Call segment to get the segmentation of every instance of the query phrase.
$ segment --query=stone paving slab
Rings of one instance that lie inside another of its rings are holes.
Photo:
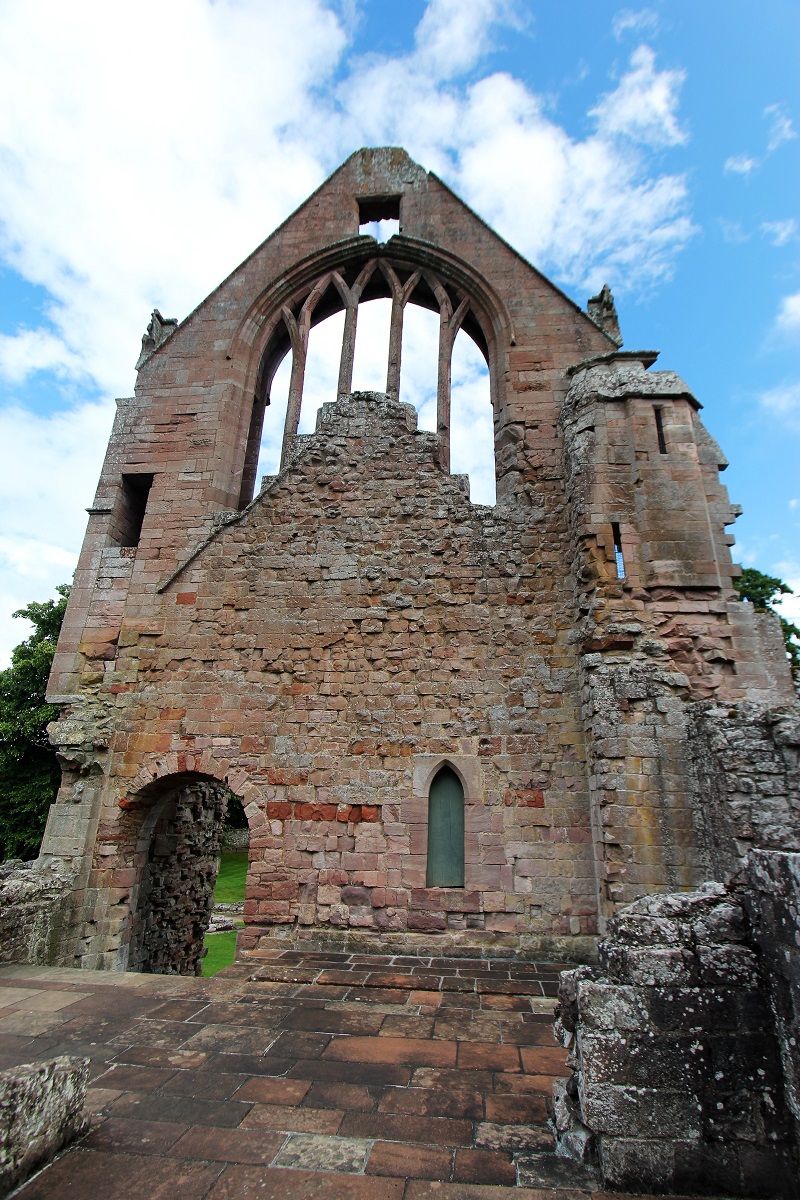
[[[236,965],[211,980],[20,966],[0,967],[0,1067],[71,1052],[91,1058],[90,1133],[14,1194],[23,1200],[243,1200],[500,1200],[512,1194],[520,1200],[602,1200],[595,1178],[578,1165],[556,1159],[545,1121],[553,1078],[565,1073],[564,1052],[554,1044],[551,1000],[543,992],[556,978],[554,965],[481,960],[280,953],[265,960]],[[349,985],[314,982],[333,971],[352,977]]]

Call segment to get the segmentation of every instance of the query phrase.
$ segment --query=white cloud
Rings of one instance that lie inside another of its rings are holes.
[[[795,510],[800,508],[800,499],[797,498],[789,499],[788,506],[791,510]]]
[[[747,176],[760,165],[757,159],[745,154],[731,156],[724,162],[724,173],[733,173]]]
[[[0,334],[0,375],[12,384],[20,383],[36,372],[51,371],[61,377],[70,376],[80,378],[85,372],[80,356],[68,348],[62,339],[42,329],[23,329],[13,335]]]
[[[623,289],[635,282],[642,288],[670,274],[676,252],[695,232],[687,213],[686,185],[683,176],[647,176],[637,150],[619,142],[604,128],[582,142],[570,138],[562,128],[546,118],[536,97],[507,75],[495,75],[479,82],[470,91],[462,125],[458,179],[461,193],[504,235],[540,268],[582,289],[595,289],[607,279]]]
[[[3,518],[0,540],[0,572],[2,596],[0,603],[0,662],[6,660],[12,647],[26,636],[26,627],[18,620],[12,620],[10,614],[33,599],[45,600],[59,583],[70,582],[86,524],[85,507],[91,504],[113,418],[113,406],[106,404],[85,404],[76,409],[42,418],[20,408],[0,409],[0,508]]]
[[[6,260],[28,279],[47,288],[56,301],[50,314],[57,335],[101,385],[111,390],[130,389],[138,341],[152,306],[184,315],[318,183],[325,170],[320,152],[328,137],[328,112],[314,101],[313,88],[337,67],[346,38],[334,14],[318,0],[295,0],[291,6],[177,0],[167,6],[148,0],[133,7],[85,0],[79,21],[71,9],[55,0],[8,0],[0,17],[0,145],[3,155],[0,194]]]
[[[777,247],[782,247],[795,238],[798,230],[797,222],[792,218],[780,221],[762,222],[760,228],[762,233]]]
[[[634,33],[638,35],[646,34],[651,35],[657,31],[659,26],[659,19],[657,13],[650,9],[633,10],[629,9],[622,9],[614,17],[612,23],[612,31],[615,38],[619,40],[628,33]]]
[[[641,44],[631,56],[629,70],[614,91],[606,95],[590,113],[597,118],[601,130],[607,135],[628,137],[654,147],[682,145],[688,141],[688,135],[678,125],[677,111],[681,87],[685,79],[685,72],[678,70],[656,71],[655,66],[655,55],[650,47]]]
[[[780,333],[792,335],[800,333],[800,291],[784,297],[781,302],[776,320],[776,328]]]
[[[783,105],[776,104],[765,107],[763,114],[770,122],[766,153],[771,154],[785,142],[796,138],[797,134],[793,127],[792,122],[784,110]],[[744,153],[740,153],[729,157],[724,164],[724,172],[738,174],[746,177],[762,165],[762,159]]]
[[[724,218],[719,218],[718,223],[724,239],[728,244],[742,244],[750,240],[750,236],[744,229],[740,222]]]
[[[347,58],[355,8],[328,0],[294,0],[290,7],[253,0],[143,0],[135,7],[85,0],[79,17],[59,0],[7,0],[0,8],[0,255],[6,264],[52,297],[43,326],[9,331],[0,337],[0,374],[16,385],[37,371],[86,381],[104,395],[131,393],[139,341],[152,308],[182,318],[356,147],[398,143],[443,178],[539,268],[587,294],[608,279],[618,291],[643,291],[670,275],[677,255],[693,234],[685,176],[658,172],[650,152],[687,141],[677,119],[682,72],[658,69],[652,49],[640,46],[614,88],[594,107],[595,132],[574,136],[547,115],[541,98],[509,74],[480,75],[479,63],[501,22],[519,25],[513,4],[502,0],[429,0],[409,55]],[[85,406],[46,419],[0,410],[2,450],[20,490],[0,492],[11,519],[3,518],[5,563],[13,608],[31,600],[32,562],[48,565],[47,585],[63,581],[64,555],[77,551],[110,420],[107,407]],[[467,413],[482,422],[477,396],[484,384],[476,362],[467,358],[454,379]],[[425,338],[404,351],[404,386],[420,386]],[[331,367],[322,365],[316,384],[310,369],[308,386],[329,397]],[[430,420],[430,398],[421,400],[421,421]]]
[[[770,127],[768,139],[768,151],[772,152],[784,143],[797,137],[791,120],[785,111],[783,105],[776,104],[765,107],[764,116],[770,120]]]
[[[415,32],[415,66],[419,71],[430,72],[437,81],[448,80],[473,66],[478,55],[490,48],[487,40],[493,24],[500,21],[517,24],[513,5],[507,0],[471,0],[467,5],[461,0],[435,0],[428,5]]]
[[[787,383],[768,390],[760,394],[759,401],[766,410],[777,418],[787,427],[796,431],[800,431],[800,383]]]

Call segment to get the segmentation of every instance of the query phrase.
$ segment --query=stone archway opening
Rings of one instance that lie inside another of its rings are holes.
[[[159,781],[156,797],[142,827],[135,856],[140,881],[132,905],[132,925],[127,969],[157,974],[201,975],[205,935],[210,921],[225,818],[231,793],[226,784],[205,778],[184,778]]]
[[[293,295],[285,295],[265,319],[258,367],[253,378],[254,393],[240,489],[239,509],[246,507],[254,496],[258,479],[269,463],[268,474],[287,467],[297,434],[312,431],[308,418],[318,380],[324,380],[324,399],[331,400],[365,388],[364,379],[356,380],[356,351],[370,360],[377,374],[367,390],[385,391],[390,400],[400,400],[402,385],[401,361],[410,340],[403,336],[407,313],[418,307],[434,316],[435,361],[431,379],[440,466],[451,472],[451,457],[454,348],[461,332],[471,340],[484,362],[490,412],[495,413],[492,395],[497,385],[491,323],[467,283],[449,278],[451,272],[405,244],[384,246],[367,237],[355,257],[346,255],[336,264],[326,263],[317,279],[306,278]],[[375,336],[376,327],[367,312],[377,319],[379,308],[385,310],[388,338]],[[317,348],[328,342],[324,365],[315,364],[311,337],[314,330]],[[494,468],[494,419],[487,426]],[[480,501],[488,500],[491,487],[480,488]],[[273,393],[276,409],[265,422],[266,410],[273,407]],[[280,451],[278,456],[278,427],[281,416]],[[365,339],[364,320],[372,327]]]
[[[472,503],[495,505],[495,465],[494,424],[488,367],[483,352],[471,336],[460,327],[453,342],[451,361],[449,426],[447,431],[451,472],[469,476]],[[398,399],[416,408],[419,430],[438,432],[439,407],[437,391],[440,320],[429,308],[414,302],[413,297],[404,310],[402,338],[403,371],[400,377]],[[309,329],[298,434],[314,434],[319,407],[336,396],[345,314],[337,311]],[[386,385],[386,365],[391,329],[392,300],[381,296],[360,304],[353,363],[352,390],[382,392]],[[259,492],[263,478],[273,476],[279,471],[293,364],[292,350],[288,349],[273,375],[269,401],[265,404],[253,488]]]

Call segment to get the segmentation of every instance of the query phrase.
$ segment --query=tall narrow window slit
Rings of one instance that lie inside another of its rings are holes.
[[[460,779],[450,767],[444,766],[435,776],[429,791],[426,883],[428,887],[464,887],[464,791]]]

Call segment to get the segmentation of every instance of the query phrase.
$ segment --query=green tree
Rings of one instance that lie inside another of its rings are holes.
[[[753,568],[745,568],[739,579],[734,580],[734,586],[742,599],[750,601],[758,611],[767,611],[776,614],[780,621],[787,653],[795,676],[800,675],[800,628],[783,617],[774,606],[776,599],[783,595],[794,594],[793,589],[777,578],[769,576]]]
[[[32,621],[34,632],[12,651],[12,664],[0,673],[0,859],[36,857],[39,849],[49,808],[56,796],[61,775],[54,751],[47,740],[46,725],[58,715],[58,710],[45,702],[45,691],[70,588],[63,584],[56,589],[59,599],[41,603],[33,602],[12,615]]]

